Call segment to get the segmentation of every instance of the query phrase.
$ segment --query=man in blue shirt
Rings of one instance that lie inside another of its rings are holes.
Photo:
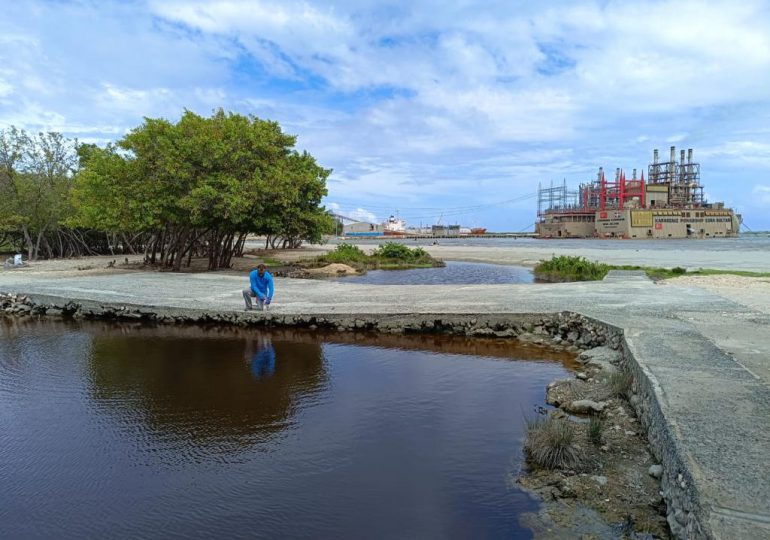
[[[265,264],[259,264],[257,268],[251,271],[249,275],[250,283],[250,287],[243,290],[243,295],[246,306],[245,311],[253,310],[251,298],[255,298],[260,310],[266,311],[271,303],[274,291],[274,287],[272,275],[266,271]]]

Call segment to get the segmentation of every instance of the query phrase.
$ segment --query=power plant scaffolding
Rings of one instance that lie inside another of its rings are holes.
[[[538,216],[541,217],[548,213],[590,213],[612,209],[623,209],[631,202],[641,208],[647,208],[647,185],[662,185],[667,187],[668,197],[666,206],[670,208],[693,207],[701,207],[705,205],[703,187],[700,183],[700,164],[692,161],[692,149],[688,149],[685,160],[685,151],[681,150],[679,163],[676,161],[675,146],[670,147],[670,161],[660,162],[657,148],[653,154],[653,162],[648,165],[648,179],[645,183],[644,173],[637,179],[637,169],[633,169],[632,177],[627,179],[624,170],[616,168],[614,180],[607,180],[603,168],[599,168],[596,180],[580,185],[577,191],[569,190],[565,180],[563,184],[554,186],[553,182],[546,188],[539,184],[538,195]]]

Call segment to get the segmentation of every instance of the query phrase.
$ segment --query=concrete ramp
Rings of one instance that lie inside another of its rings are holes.
[[[651,281],[644,271],[638,270],[612,270],[605,276],[604,281],[614,282],[623,281]]]

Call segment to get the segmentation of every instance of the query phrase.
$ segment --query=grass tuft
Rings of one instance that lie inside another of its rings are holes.
[[[588,430],[588,435],[589,439],[594,445],[598,446],[602,444],[602,439],[603,427],[604,422],[600,417],[596,416],[592,416],[589,421]]]
[[[610,376],[608,384],[611,392],[612,397],[626,397],[630,394],[633,378],[631,374],[627,371],[617,371]]]
[[[531,462],[545,469],[571,469],[575,470],[581,468],[583,464],[580,453],[573,443],[575,438],[575,427],[567,421],[549,416],[527,420],[527,437],[524,447],[527,456]]]

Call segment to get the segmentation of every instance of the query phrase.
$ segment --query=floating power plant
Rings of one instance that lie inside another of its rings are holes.
[[[705,200],[703,186],[700,181],[700,164],[693,161],[693,149],[680,150],[680,160],[676,160],[676,148],[671,145],[669,161],[660,161],[657,148],[653,153],[653,161],[648,166],[646,181],[643,172],[639,178],[635,168],[629,180],[622,169],[616,169],[613,180],[606,179],[604,170],[600,166],[596,180],[580,185],[578,190],[568,190],[566,182],[559,186],[539,187],[536,232],[541,238],[621,238],[625,239],[686,238],[716,238],[733,237],[739,234],[741,216],[720,202],[710,203]]]

